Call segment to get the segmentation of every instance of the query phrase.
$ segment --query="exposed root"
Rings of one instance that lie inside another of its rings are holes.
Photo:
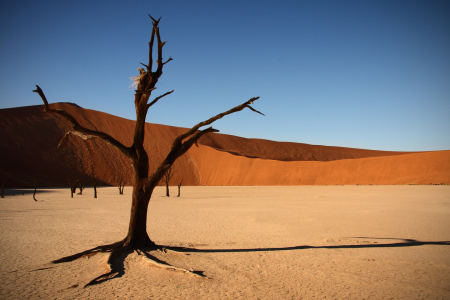
[[[148,243],[143,248],[141,247],[132,246],[124,240],[111,244],[99,246],[73,255],[68,256],[52,261],[53,264],[57,264],[66,262],[70,262],[85,257],[90,257],[101,252],[111,252],[106,263],[110,271],[93,279],[83,286],[84,288],[104,282],[111,279],[123,276],[125,273],[124,263],[125,257],[133,251],[136,251],[148,263],[152,265],[163,269],[177,271],[199,278],[209,278],[201,271],[189,270],[173,266],[145,252],[149,250],[159,250],[164,252],[168,251],[164,247],[155,245],[152,241],[148,240]],[[118,257],[123,255],[123,257]]]
[[[208,277],[202,273],[204,272],[202,271],[189,270],[185,269],[176,267],[169,264],[141,250],[137,250],[138,254],[142,255],[143,259],[143,260],[152,265],[163,269],[177,271],[185,273],[193,276],[199,278],[208,279]],[[165,252],[165,248],[161,248],[161,250]]]

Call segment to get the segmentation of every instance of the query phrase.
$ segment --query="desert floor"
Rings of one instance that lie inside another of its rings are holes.
[[[98,188],[99,199],[93,199],[93,188],[86,188],[81,195],[76,195],[71,200],[69,189],[41,189],[33,202],[31,190],[8,190],[4,199],[0,199],[0,299],[7,299],[240,299],[312,299],[316,298],[349,299],[450,299],[450,186],[298,186],[294,187],[182,187],[180,199],[176,197],[176,187],[171,188],[172,197],[164,198],[164,188],[158,186],[150,203],[148,229],[151,238],[160,245],[192,247],[190,252],[154,252],[155,256],[178,267],[203,271],[209,279],[200,279],[181,272],[160,269],[149,265],[136,253],[129,254],[123,263],[124,275],[84,289],[83,285],[106,271],[107,253],[62,264],[50,264],[53,260],[104,244],[118,241],[126,235],[131,201],[131,187],[125,187],[125,195],[119,195],[116,187]]]

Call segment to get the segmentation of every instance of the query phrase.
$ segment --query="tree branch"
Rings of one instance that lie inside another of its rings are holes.
[[[149,16],[152,20],[153,30],[152,28],[151,38],[149,44],[149,62],[147,68],[147,73],[151,74],[152,70],[153,57],[152,57],[154,38],[155,32],[155,28],[157,27],[161,17],[157,20],[156,20],[152,17],[149,14]]]
[[[240,105],[237,106],[225,112],[219,114],[205,121],[199,123],[183,134],[179,135],[174,141],[171,149],[169,153],[165,159],[148,179],[146,184],[151,185],[152,183],[159,182],[164,175],[166,171],[170,168],[177,158],[186,153],[204,134],[215,132],[219,132],[219,130],[210,127],[203,130],[199,131],[200,128],[204,126],[209,125],[215,121],[225,116],[242,110],[247,107],[256,112],[262,114],[261,112],[257,111],[249,106],[255,101],[259,99],[259,97],[254,97]],[[189,136],[190,138],[184,142],[182,141],[187,138],[188,138]]]
[[[201,122],[194,126],[189,130],[186,133],[182,134],[175,139],[173,143],[174,147],[177,144],[181,143],[184,139],[193,134],[202,127],[210,124],[219,119],[220,119],[225,116],[242,110],[247,107],[256,112],[262,114],[261,112],[257,111],[251,107],[250,106],[249,104],[251,104],[255,101],[259,99],[259,97],[254,97],[244,103],[233,108],[225,112],[219,114],[205,121]]]
[[[245,106],[247,107],[253,111],[264,116],[266,116],[264,114],[257,110],[253,108],[249,105]]]
[[[158,65],[157,69],[155,73],[160,74],[162,73],[162,69],[163,65],[162,60],[162,49],[165,43],[161,42],[160,34],[159,31],[159,27],[156,27],[155,29],[158,45],[158,57],[157,61],[156,61]]]
[[[68,131],[60,142],[58,146],[59,148],[67,138],[69,134],[73,134],[86,140],[96,137],[101,139],[107,142],[118,149],[128,157],[131,158],[132,156],[130,149],[109,135],[103,132],[88,129],[80,125],[73,116],[62,110],[50,109],[48,102],[44,93],[40,87],[36,84],[36,90],[32,91],[39,94],[42,99],[44,103],[44,113],[54,113],[59,115],[63,117],[67,120],[72,124],[73,131]]]
[[[162,95],[155,98],[151,103],[147,104],[147,110],[159,100],[164,97],[174,92],[174,90],[171,91],[166,93]]]
[[[79,137],[84,140],[90,140],[88,139],[99,138],[96,136],[92,135],[88,135],[78,131],[68,131],[65,135],[61,140],[58,145],[58,148],[60,148],[64,143],[67,139],[70,134],[71,136],[71,134]]]
[[[187,148],[186,152],[193,144],[197,144],[197,141],[204,135],[208,133],[219,132],[219,130],[210,127],[201,131],[197,131],[194,135],[182,144],[183,148]]]
[[[169,59],[165,62],[162,64],[164,65],[168,63],[169,61],[173,60],[170,56]]]

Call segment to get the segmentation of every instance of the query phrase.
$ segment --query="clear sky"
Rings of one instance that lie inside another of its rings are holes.
[[[74,102],[82,107],[105,112],[129,119],[135,119],[134,98],[129,77],[138,75],[139,62],[147,63],[151,21],[147,13],[158,19],[161,15],[160,30],[162,39],[167,41],[163,54],[164,59],[173,58],[165,67],[154,97],[174,89],[174,93],[156,104],[147,116],[147,122],[185,127],[189,127],[214,115],[244,102],[254,96],[260,96],[253,106],[267,115],[263,117],[248,110],[227,117],[214,124],[220,132],[245,137],[323,145],[398,151],[450,150],[450,1],[280,1],[151,1],[2,1],[0,5],[1,54],[0,59],[0,108],[5,108],[43,104],[38,94],[30,92],[39,84],[51,102]]]

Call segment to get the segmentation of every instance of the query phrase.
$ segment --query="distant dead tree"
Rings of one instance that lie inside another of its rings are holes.
[[[118,186],[119,190],[119,194],[122,195],[123,195],[125,184],[125,180],[123,179],[123,175],[121,175],[119,179]]]
[[[162,178],[162,182],[164,182],[166,187],[166,197],[168,197],[170,196],[169,191],[169,182],[172,177],[178,170],[176,170],[172,172],[172,167],[170,167],[167,171]]]
[[[38,201],[35,196],[36,194],[37,187],[36,182],[34,179],[34,190],[33,197],[34,201],[38,202],[36,201]]]
[[[84,127],[70,114],[62,110],[51,109],[42,89],[38,85],[34,91],[38,93],[44,104],[44,113],[57,114],[66,119],[71,125],[72,129],[65,134],[58,146],[63,145],[67,138],[72,135],[86,140],[96,138],[101,139],[117,149],[130,160],[133,170],[133,184],[130,220],[126,237],[118,242],[112,244],[99,246],[83,252],[54,261],[54,263],[68,262],[82,257],[100,252],[111,252],[108,261],[110,272],[97,277],[90,281],[86,286],[98,283],[120,276],[122,272],[113,261],[118,258],[121,253],[129,253],[134,250],[143,255],[146,260],[164,268],[164,265],[153,260],[145,251],[150,250],[162,249],[162,247],[155,244],[149,237],[147,230],[148,205],[154,189],[166,173],[178,158],[184,154],[195,144],[198,139],[206,134],[219,131],[211,127],[203,128],[223,117],[247,108],[257,113],[263,114],[249,106],[260,97],[255,97],[231,109],[216,115],[194,126],[174,139],[170,150],[165,158],[153,172],[149,175],[149,157],[144,147],[145,123],[148,110],[162,98],[172,93],[173,90],[156,97],[150,101],[150,97],[159,79],[163,72],[163,68],[172,58],[163,61],[162,54],[163,47],[166,42],[161,42],[159,27],[160,19],[156,20],[151,17],[153,26],[149,43],[148,64],[142,64],[145,68],[139,68],[139,75],[133,78],[136,87],[134,99],[136,118],[132,145],[126,146],[107,133]],[[153,47],[156,36],[157,46],[156,70],[153,70]],[[195,276],[202,276],[200,272],[184,270],[182,271]],[[166,264],[167,269],[181,270]]]
[[[4,198],[4,187],[7,180],[7,175],[5,174],[4,178],[1,185],[1,198]]]
[[[83,188],[81,181],[79,180],[78,179],[76,183],[80,191],[77,195],[82,195],[82,191],[84,190],[84,186]]]
[[[95,167],[91,166],[91,176],[93,181],[94,197],[95,198],[97,198],[97,188],[96,190],[97,184],[97,180],[94,172],[94,168]]]
[[[178,193],[177,197],[180,197],[180,189],[181,191],[182,179],[178,185]]]
[[[69,186],[71,191],[71,198],[73,198],[73,194],[77,192],[76,191],[78,184],[78,180],[72,179],[68,179]]]

